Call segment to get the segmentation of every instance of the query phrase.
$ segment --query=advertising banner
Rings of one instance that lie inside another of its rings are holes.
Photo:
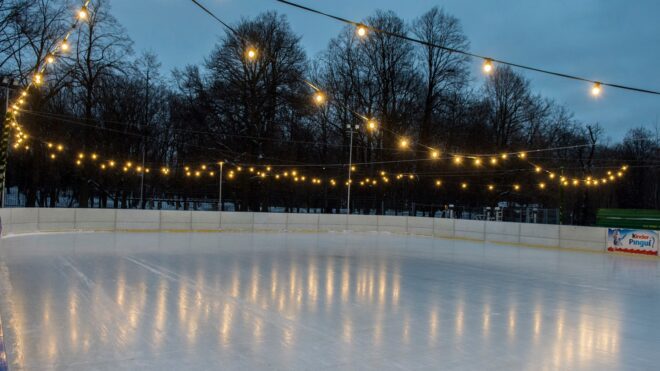
[[[658,233],[655,231],[633,229],[613,228],[608,229],[607,250],[613,252],[622,252],[658,256]]]

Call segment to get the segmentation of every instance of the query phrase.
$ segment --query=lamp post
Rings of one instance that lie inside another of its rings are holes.
[[[347,202],[347,214],[351,213],[351,197],[352,175],[352,150],[353,138],[354,130],[359,130],[360,127],[359,124],[353,125],[348,124],[346,127],[349,131],[350,138],[349,151],[348,179]]]
[[[220,169],[219,174],[219,187],[218,210],[219,212],[223,211],[222,191],[223,175],[223,168],[224,162],[219,162]]]

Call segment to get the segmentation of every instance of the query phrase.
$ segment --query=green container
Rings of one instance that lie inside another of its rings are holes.
[[[656,230],[660,230],[660,211],[656,210],[619,209],[598,209],[597,216],[596,225],[603,227],[638,229]]]

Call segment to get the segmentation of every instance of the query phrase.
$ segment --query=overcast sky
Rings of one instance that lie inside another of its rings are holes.
[[[577,75],[596,80],[623,84],[660,91],[660,0],[544,0],[448,0],[438,1],[416,0],[335,0],[329,1],[295,0],[300,3],[351,19],[360,20],[370,15],[377,9],[392,10],[409,22],[437,4],[459,19],[471,44],[471,51],[496,58]],[[113,12],[135,42],[135,51],[150,50],[157,53],[166,71],[186,64],[199,63],[207,56],[223,31],[217,22],[202,12],[189,0],[111,0]],[[576,118],[587,123],[600,123],[606,130],[606,135],[616,142],[631,128],[642,125],[653,129],[660,120],[660,96],[649,95],[606,88],[601,98],[593,99],[589,94],[590,86],[584,83],[526,72],[525,76],[531,80],[534,91],[564,104],[574,112]],[[295,33],[299,34],[310,58],[314,58],[340,30],[342,24],[330,19],[301,11],[270,0],[200,0],[225,21],[233,24],[267,10],[275,10],[287,16]],[[480,62],[474,62],[475,84],[482,84],[482,77],[478,70]]]

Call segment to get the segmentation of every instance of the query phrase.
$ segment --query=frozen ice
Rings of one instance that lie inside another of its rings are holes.
[[[343,234],[115,233],[63,234],[5,237],[0,248],[0,309],[10,370],[76,370],[343,369],[552,370],[658,369],[660,364],[660,269],[658,260],[551,249],[526,248],[487,243],[377,234]]]

